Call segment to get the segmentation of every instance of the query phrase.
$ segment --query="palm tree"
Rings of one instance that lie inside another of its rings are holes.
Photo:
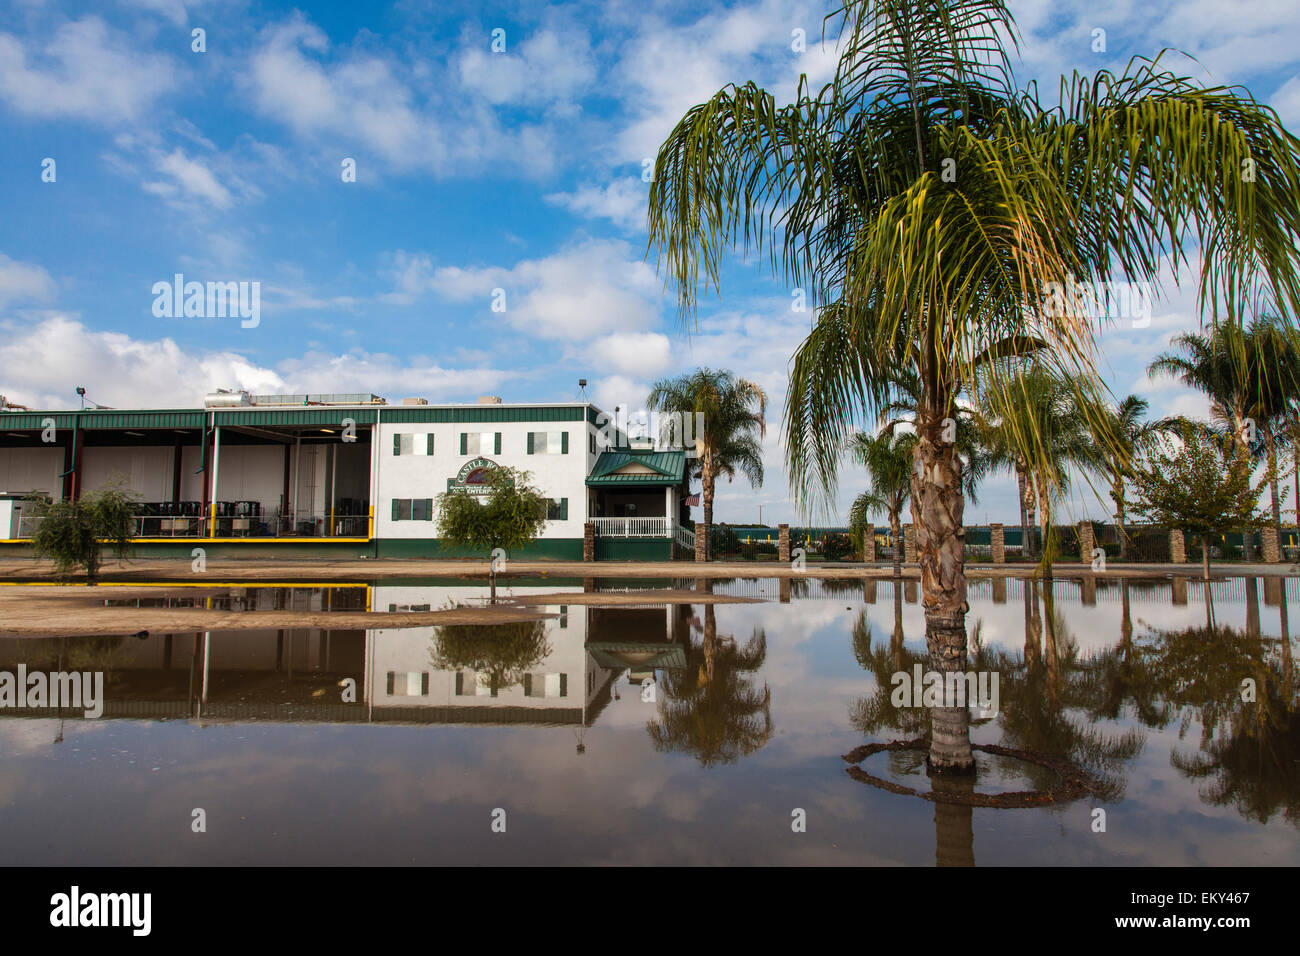
[[[1044,565],[1047,570],[1054,555],[1053,503],[1068,491],[1070,468],[1092,464],[1098,451],[1087,423],[1102,419],[1083,383],[1058,374],[1034,359],[1005,372],[1012,389],[1011,402],[999,393],[997,376],[981,376],[976,388],[978,399],[974,421],[981,440],[991,459],[1015,470],[1021,494],[1021,508],[1031,517],[1037,504]],[[1038,448],[1036,455],[1026,448],[1026,436]],[[1029,529],[1025,527],[1027,545]]]
[[[737,473],[743,473],[753,487],[761,486],[764,475],[761,440],[765,435],[766,393],[756,384],[733,376],[730,371],[701,368],[689,374],[673,379],[663,379],[654,384],[647,399],[649,410],[692,416],[703,415],[702,427],[696,437],[696,457],[691,459],[694,476],[701,479],[703,519],[707,534],[712,525],[715,487],[718,476],[732,481]]]
[[[1106,404],[1101,426],[1109,433],[1110,439],[1098,446],[1098,463],[1109,483],[1109,491],[1114,505],[1120,560],[1127,557],[1129,541],[1125,528],[1126,514],[1126,482],[1133,472],[1132,462],[1135,456],[1148,446],[1160,425],[1145,420],[1150,404],[1139,396],[1130,394],[1116,404]]]
[[[849,442],[849,452],[852,458],[866,469],[870,487],[858,495],[851,506],[849,524],[855,533],[863,533],[869,515],[883,512],[887,514],[893,543],[894,576],[901,577],[901,512],[909,497],[916,436],[912,433],[887,430],[875,436],[862,432],[855,433]]]
[[[966,669],[962,475],[959,456],[944,436],[960,397],[988,358],[1025,352],[1029,333],[1045,345],[1046,360],[1069,372],[1092,374],[1096,323],[1067,296],[1062,308],[1043,307],[1045,294],[1078,276],[1159,283],[1164,259],[1181,260],[1190,244],[1203,251],[1199,299],[1230,316],[1262,280],[1290,307],[1300,303],[1295,237],[1300,236],[1300,146],[1274,114],[1239,88],[1204,88],[1150,60],[1133,60],[1122,73],[1064,80],[1057,107],[1041,104],[1036,88],[1017,90],[1006,49],[1015,45],[1014,21],[1003,0],[846,0],[839,17],[844,49],[834,80],[815,95],[802,79],[794,102],[782,107],[757,84],[729,85],[686,113],[659,149],[649,196],[648,239],[689,323],[701,294],[718,288],[724,253],[765,247],[773,273],[805,292],[816,309],[812,330],[793,358],[785,415],[786,458],[795,499],[802,510],[829,510],[845,439],[890,399],[899,350],[922,384],[911,492],[932,667],[945,672]],[[932,770],[973,771],[967,711],[935,714],[929,758]],[[1019,437],[1031,461],[1043,456],[1032,435]],[[1010,401],[1014,390],[1005,379],[993,387]]]
[[[1184,333],[1172,341],[1176,351],[1159,355],[1148,368],[1151,375],[1170,375],[1209,398],[1212,416],[1229,428],[1238,457],[1248,459],[1261,449],[1251,444],[1259,437],[1271,477],[1270,484],[1273,528],[1280,536],[1281,516],[1278,458],[1278,443],[1285,443],[1293,402],[1300,394],[1300,344],[1294,331],[1275,317],[1261,313],[1244,327],[1227,324],[1213,326],[1208,333]]]

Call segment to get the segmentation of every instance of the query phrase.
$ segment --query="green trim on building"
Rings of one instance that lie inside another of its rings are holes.
[[[432,560],[458,558],[473,558],[486,561],[487,555],[462,549],[443,549],[438,539],[430,538],[411,539],[395,538],[375,540],[375,557],[380,558],[420,558]],[[583,543],[581,538],[557,539],[539,539],[529,546],[507,555],[521,560],[544,559],[571,561],[581,561],[583,556]]]
[[[594,556],[596,561],[668,561],[673,559],[673,540],[666,537],[622,538],[597,535],[595,539],[595,551]]]

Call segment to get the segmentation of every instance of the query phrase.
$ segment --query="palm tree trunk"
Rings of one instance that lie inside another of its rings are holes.
[[[706,559],[712,559],[712,533],[714,486],[713,460],[711,451],[706,448],[702,470],[702,492],[703,521],[706,536],[705,553]]]
[[[1281,515],[1279,481],[1277,472],[1278,464],[1276,442],[1271,428],[1266,428],[1264,432],[1267,460],[1267,466],[1270,472],[1271,510],[1272,509],[1273,526],[1280,539],[1281,531]]]
[[[1029,531],[1029,517],[1026,494],[1026,478],[1023,471],[1017,466],[1016,471],[1020,511],[1022,547],[1022,556],[1027,557],[1031,554],[1028,541]]]
[[[902,545],[900,516],[897,511],[891,511],[890,518],[891,537],[894,545],[893,550],[894,578],[899,578],[901,574]]]
[[[1210,573],[1209,550],[1209,543],[1210,537],[1208,533],[1203,533],[1201,537],[1203,564],[1203,576],[1206,583],[1208,596],[1208,585]]]
[[[1117,476],[1112,488],[1112,496],[1116,506],[1116,525],[1119,549],[1119,560],[1126,560],[1128,551],[1128,541],[1125,526],[1125,509],[1124,486],[1122,477]]]
[[[944,410],[927,403],[918,411],[916,422],[918,437],[915,453],[916,466],[911,477],[912,507],[920,569],[930,670],[942,673],[965,671],[967,638],[965,620],[967,594],[964,570],[963,526],[964,500],[961,483],[961,467],[953,445],[942,440]],[[928,766],[932,772],[973,773],[974,765],[969,736],[969,711],[964,707],[934,707]]]

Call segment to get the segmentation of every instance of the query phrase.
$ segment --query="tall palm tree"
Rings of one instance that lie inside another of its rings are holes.
[[[1280,535],[1281,515],[1278,458],[1278,442],[1284,442],[1294,400],[1300,395],[1300,347],[1295,332],[1276,317],[1261,313],[1243,327],[1229,324],[1215,325],[1206,333],[1184,333],[1173,340],[1176,351],[1161,354],[1149,365],[1150,374],[1171,376],[1203,394],[1210,400],[1212,415],[1229,429],[1238,455],[1244,461],[1262,449],[1271,477],[1270,484],[1273,528]]]
[[[849,455],[867,470],[869,487],[858,495],[850,508],[849,527],[856,533],[863,533],[870,515],[883,512],[888,516],[892,540],[895,578],[901,576],[901,513],[910,496],[910,485],[916,439],[915,433],[886,430],[875,436],[856,431],[849,443]]]
[[[1129,544],[1125,523],[1127,513],[1126,482],[1133,470],[1132,461],[1150,442],[1159,429],[1159,424],[1145,420],[1150,404],[1139,396],[1130,394],[1116,404],[1106,404],[1101,424],[1111,437],[1097,447],[1099,467],[1109,482],[1109,492],[1115,507],[1115,514],[1120,559],[1127,558]]]
[[[744,475],[753,487],[761,486],[764,475],[761,440],[765,435],[767,396],[758,384],[735,377],[730,371],[701,368],[689,374],[673,379],[664,379],[653,384],[646,403],[652,411],[703,417],[701,432],[695,436],[697,457],[692,459],[694,475],[701,480],[703,516],[706,532],[712,527],[716,480],[721,477],[731,480],[739,473]]]
[[[1007,51],[1016,44],[1014,21],[1003,0],[846,0],[839,17],[844,50],[833,81],[815,95],[801,79],[795,100],[784,107],[756,84],[729,85],[687,112],[658,151],[649,198],[648,235],[689,323],[701,295],[719,287],[724,254],[766,246],[773,273],[807,293],[816,310],[812,330],[793,358],[785,415],[787,467],[799,506],[828,510],[846,437],[890,399],[899,346],[922,383],[912,488],[931,666],[944,672],[966,669],[963,498],[959,456],[944,437],[960,396],[989,357],[1024,351],[1027,330],[1046,345],[1046,362],[1091,375],[1096,323],[1069,298],[1044,308],[1047,293],[1078,276],[1159,283],[1162,263],[1182,260],[1190,244],[1201,250],[1200,303],[1238,316],[1237,306],[1260,281],[1269,282],[1279,303],[1300,304],[1295,238],[1300,234],[1300,146],[1271,111],[1238,88],[1204,88],[1150,60],[1133,60],[1122,73],[1066,79],[1056,106],[1040,102],[1036,88],[1017,90]],[[933,771],[973,772],[968,712],[954,708],[934,716],[929,758]],[[1020,439],[1033,461],[1043,453],[1030,434]],[[1012,401],[1013,387],[1004,379],[995,390]]]

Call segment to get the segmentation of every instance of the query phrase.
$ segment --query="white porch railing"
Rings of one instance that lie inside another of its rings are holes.
[[[666,517],[596,517],[591,519],[597,536],[616,537],[671,537],[670,519]]]

